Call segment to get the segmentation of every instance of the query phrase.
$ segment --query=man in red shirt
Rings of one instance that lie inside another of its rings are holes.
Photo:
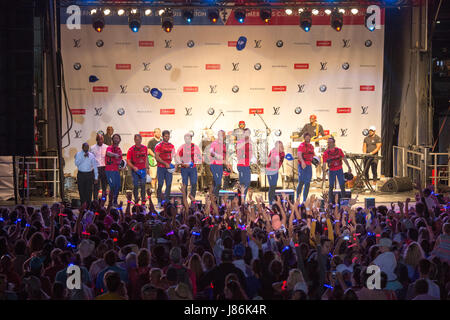
[[[121,143],[121,138],[119,134],[114,134],[112,137],[112,145],[108,147],[106,151],[105,162],[105,172],[110,189],[110,193],[112,193],[113,200],[113,204],[117,207],[118,198],[121,182],[119,170],[119,165],[122,159],[122,152],[119,146],[120,141]]]
[[[323,172],[327,172],[326,171],[327,164],[329,168],[329,191],[328,200],[330,203],[334,203],[333,190],[336,178],[338,179],[341,190],[341,197],[343,198],[345,195],[345,182],[344,175],[342,167],[342,161],[344,161],[347,167],[349,172],[351,173],[351,169],[349,164],[342,150],[335,146],[335,140],[332,136],[328,140],[328,146],[327,150],[323,153]]]
[[[148,154],[148,150],[146,146],[142,144],[142,136],[139,134],[135,134],[134,139],[135,145],[130,148],[127,153],[127,164],[131,169],[133,181],[134,186],[133,191],[135,203],[139,203],[139,188],[141,191],[141,200],[144,205],[146,197],[146,177],[149,172]]]
[[[191,184],[191,190],[190,194],[195,198],[196,193],[197,181],[197,165],[202,163],[202,157],[201,152],[199,147],[192,142],[192,135],[188,132],[184,137],[185,144],[184,144],[178,149],[176,158],[177,166],[181,168],[182,183],[186,186],[186,191],[187,193],[188,179]]]
[[[303,202],[305,202],[307,198],[309,191],[310,184],[312,177],[312,168],[311,166],[312,160],[315,154],[314,150],[314,146],[310,143],[311,137],[310,133],[306,132],[303,136],[304,138],[304,142],[300,144],[297,151],[298,157],[298,178],[297,195],[297,199],[301,194],[303,188]]]
[[[162,134],[164,140],[157,144],[155,148],[155,155],[157,162],[157,170],[158,186],[157,191],[158,203],[158,207],[160,207],[162,202],[162,188],[165,180],[166,185],[165,194],[164,200],[169,200],[170,193],[171,189],[172,180],[173,176],[172,175],[173,171],[168,170],[174,168],[171,163],[175,153],[173,144],[169,143],[170,136],[170,132],[168,130],[164,130]]]
[[[246,195],[251,181],[250,159],[252,159],[252,145],[250,139],[250,135],[251,133],[249,128],[244,129],[243,139],[239,140],[236,145],[237,163],[237,167],[239,174],[239,182],[241,186],[245,186],[244,199]]]
[[[275,142],[275,147],[271,150],[269,154],[268,159],[266,166],[266,174],[268,179],[269,185],[269,204],[272,204],[275,199],[275,191],[278,179],[279,169],[283,162],[285,156],[283,143],[280,141]]]

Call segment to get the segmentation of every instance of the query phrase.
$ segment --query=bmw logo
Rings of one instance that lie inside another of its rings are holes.
[[[194,132],[195,131],[191,130],[189,132],[192,138],[194,136]]]
[[[296,107],[295,110],[295,114],[301,114],[302,112],[302,108],[300,107]]]
[[[80,70],[81,68],[81,64],[77,62],[76,64],[75,62],[73,66],[75,70]]]
[[[123,116],[125,112],[124,108],[119,108],[117,111],[118,115],[122,116],[122,114]]]
[[[319,88],[319,89],[321,92],[325,92],[327,89],[326,85],[321,85]]]
[[[187,43],[187,46],[190,48],[194,47],[195,44],[193,40],[189,40]]]
[[[151,89],[149,86],[144,86],[143,90],[145,93],[149,93]]]
[[[258,71],[262,68],[262,65],[260,63],[256,63],[254,66],[254,69]]]
[[[172,65],[169,63],[168,62],[165,66],[165,70],[168,71],[170,71],[172,69]]]
[[[104,43],[103,40],[97,40],[96,44],[98,48],[99,47],[103,47]]]
[[[278,40],[276,43],[276,46],[279,48],[283,47],[284,44],[282,40]]]
[[[342,64],[342,68],[345,70],[348,70],[350,66],[348,62],[346,62]]]
[[[367,47],[371,47],[372,45],[372,41],[370,40],[366,40],[365,43],[366,48]]]
[[[237,93],[239,91],[239,87],[236,85],[232,87],[232,91],[233,93]]]
[[[281,130],[280,130],[276,130],[274,134],[276,134],[274,135],[278,137],[281,136],[282,132]]]
[[[215,112],[214,108],[210,107],[212,108],[209,108],[207,112],[208,112],[209,115],[213,115]]]
[[[368,136],[369,132],[369,130],[368,129],[364,129],[362,132],[363,136]]]

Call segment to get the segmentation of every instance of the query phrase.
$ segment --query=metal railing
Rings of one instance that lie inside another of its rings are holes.
[[[431,169],[432,175],[427,178],[431,180],[434,187],[434,192],[438,191],[437,187],[438,187],[439,182],[443,181],[447,181],[447,185],[450,186],[450,181],[449,177],[450,169],[450,153],[428,153],[431,157],[431,163],[428,167]],[[444,161],[439,161],[439,156]]]

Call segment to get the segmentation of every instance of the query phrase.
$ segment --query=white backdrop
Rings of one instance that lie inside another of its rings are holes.
[[[324,129],[335,135],[338,146],[349,152],[362,153],[363,130],[374,124],[381,133],[381,124],[384,29],[369,32],[362,24],[345,24],[341,32],[336,32],[327,24],[314,24],[308,34],[300,29],[297,23],[273,25],[200,25],[184,26],[176,24],[171,33],[165,33],[159,25],[143,25],[138,33],[133,33],[126,24],[107,24],[102,33],[97,33],[90,24],[83,24],[80,30],[70,30],[61,24],[62,51],[66,89],[74,121],[70,136],[70,146],[64,149],[65,172],[75,174],[74,156],[85,140],[94,145],[96,132],[110,125],[122,136],[121,148],[125,153],[133,143],[133,134],[144,131],[144,144],[155,127],[172,130],[172,142],[177,147],[183,143],[183,135],[190,130],[195,131],[194,142],[200,142],[202,128],[209,127],[221,110],[223,114],[212,127],[215,132],[220,129],[230,131],[235,128],[240,120],[244,120],[250,129],[265,129],[262,121],[250,111],[254,108],[263,109],[261,115],[272,130],[269,140],[269,148],[273,146],[275,130],[281,130],[280,140],[289,145],[292,132],[302,128],[312,114],[316,114]],[[245,49],[238,51],[233,43],[241,36],[248,38]],[[143,91],[145,86],[161,90],[162,98],[158,99]],[[326,92],[319,91],[321,85],[326,85]],[[89,83],[90,75],[99,80]],[[214,115],[207,114],[210,108],[214,109]],[[239,87],[237,93],[232,90],[233,86]],[[63,120],[63,132],[68,128]],[[261,68],[256,71],[255,64],[260,64]],[[349,66],[347,70],[342,67],[346,62]],[[294,112],[300,106],[301,113]],[[64,138],[63,146],[69,142]],[[63,109],[63,119],[67,116]]]

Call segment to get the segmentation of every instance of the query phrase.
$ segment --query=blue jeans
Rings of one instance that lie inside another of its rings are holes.
[[[105,172],[110,189],[110,191],[113,195],[113,204],[117,204],[121,183],[120,175],[119,171],[105,171]]]
[[[245,189],[244,196],[246,196],[251,180],[251,171],[249,166],[239,166],[237,167],[239,174],[239,182],[241,186],[245,186]]]
[[[188,180],[190,180],[191,187],[191,191],[190,193],[194,198],[196,194],[197,182],[197,168],[195,167],[193,168],[181,168],[182,183],[186,186],[186,194],[187,192]]]
[[[267,174],[267,178],[269,183],[269,190],[268,194],[269,200],[269,204],[272,204],[275,199],[275,191],[278,179],[278,171],[274,172],[270,172],[270,171],[267,173],[275,173],[273,174]]]
[[[328,195],[330,203],[334,203],[333,190],[336,178],[338,179],[341,190],[341,198],[344,198],[345,194],[345,181],[344,176],[343,169],[338,169],[340,170],[333,171],[329,170],[329,195]]]
[[[214,183],[214,194],[217,198],[219,197],[219,193],[221,186],[223,174],[223,165],[211,164],[210,167],[213,177]]]
[[[172,173],[169,173],[167,168],[159,167],[157,169],[157,177],[158,183],[157,194],[158,202],[160,203],[164,200],[168,201],[169,199],[170,194],[173,175]],[[165,194],[165,196],[163,200],[162,197],[162,188],[165,181],[166,185]]]
[[[134,188],[133,189],[133,193],[135,201],[136,204],[139,200],[139,188],[141,191],[141,201],[145,201],[146,199],[145,189],[146,187],[146,177],[142,178],[134,171],[132,169],[132,176]]]
[[[309,191],[310,184],[312,177],[312,167],[311,165],[307,165],[304,170],[301,165],[300,163],[298,166],[298,179],[297,194],[297,198],[299,197],[302,192],[302,188],[303,190],[303,202],[305,202],[307,198]]]

